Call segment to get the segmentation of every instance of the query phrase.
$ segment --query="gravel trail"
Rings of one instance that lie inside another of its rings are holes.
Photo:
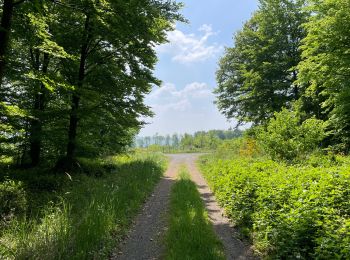
[[[219,205],[216,200],[214,195],[208,186],[206,181],[198,170],[196,165],[196,161],[199,156],[194,154],[187,157],[187,165],[192,179],[196,184],[202,199],[204,201],[208,215],[212,223],[215,232],[218,237],[222,242],[224,246],[226,258],[231,260],[256,259],[253,255],[252,251],[247,243],[244,242],[239,239],[239,233],[233,227],[229,219],[224,215],[224,211]]]
[[[176,158],[171,158],[168,169],[156,187],[151,196],[145,204],[142,210],[135,220],[134,223],[127,236],[120,247],[110,259],[123,260],[140,260],[161,259],[162,253],[164,252],[163,239],[167,226],[166,212],[167,212],[169,204],[169,200],[171,188],[176,179],[177,173],[181,162]]]
[[[192,179],[196,184],[207,209],[209,217],[213,225],[215,232],[224,245],[227,259],[231,260],[240,259],[254,259],[248,246],[238,239],[238,234],[232,227],[229,220],[224,216],[223,211],[219,206],[215,199],[206,182],[196,167],[196,161],[200,154],[176,154],[169,155],[170,161],[168,169],[161,180],[156,187],[152,195],[145,204],[143,209],[137,217],[128,235],[111,259],[122,260],[150,260],[161,259],[164,252],[164,244],[163,246],[164,237],[167,227],[167,218],[166,214],[168,210],[171,188],[176,180],[177,173],[181,165],[185,164],[189,170]]]

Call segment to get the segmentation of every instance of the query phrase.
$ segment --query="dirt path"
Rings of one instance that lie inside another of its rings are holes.
[[[126,239],[119,250],[114,255],[111,259],[124,260],[138,260],[161,259],[161,256],[164,250],[162,242],[166,229],[167,225],[166,213],[168,209],[171,188],[176,179],[176,177],[181,161],[176,158],[171,158],[168,169],[161,180],[156,187],[153,193],[149,199],[145,204],[141,213],[137,216],[133,226],[129,232]]]
[[[170,163],[167,171],[162,179],[156,187],[153,194],[144,206],[143,210],[138,216],[126,239],[120,248],[111,259],[124,260],[139,260],[162,259],[162,255],[164,251],[163,240],[167,226],[166,213],[168,209],[171,188],[176,179],[176,176],[180,165],[186,164],[190,172],[192,180],[197,184],[199,191],[208,211],[208,214],[213,224],[216,234],[222,241],[224,245],[227,259],[253,259],[247,246],[237,239],[237,234],[232,228],[228,219],[223,216],[223,212],[216,202],[214,197],[197,168],[195,163],[198,158],[199,154],[176,154],[174,155],[169,155],[170,159]]]
[[[193,154],[186,157],[186,163],[190,173],[192,179],[196,184],[199,191],[204,202],[210,219],[214,228],[215,233],[222,242],[225,248],[226,258],[231,260],[236,259],[256,259],[249,248],[249,246],[238,239],[239,234],[232,226],[228,218],[224,216],[224,212],[222,208],[217,203],[214,195],[208,186],[206,181],[198,170],[196,165],[196,161],[199,155]]]

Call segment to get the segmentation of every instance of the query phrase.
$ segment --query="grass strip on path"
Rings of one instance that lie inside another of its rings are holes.
[[[203,202],[197,189],[195,184],[191,181],[187,169],[183,166],[180,170],[179,175],[179,179],[172,188],[170,206],[170,222],[168,231],[166,237],[166,259],[189,259],[193,260],[198,259],[202,260],[219,259],[225,259],[224,249],[222,244],[215,234],[212,226],[210,222]]]

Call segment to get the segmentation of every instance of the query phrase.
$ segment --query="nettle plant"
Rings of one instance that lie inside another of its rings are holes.
[[[304,156],[318,148],[321,144],[321,141],[326,137],[326,130],[325,132],[326,125],[324,121],[317,119],[313,117],[301,122],[301,119],[297,112],[288,110],[285,107],[281,112],[275,113],[273,118],[268,122],[266,129],[261,129],[257,136],[258,141],[267,153],[274,159],[279,159],[291,161]]]

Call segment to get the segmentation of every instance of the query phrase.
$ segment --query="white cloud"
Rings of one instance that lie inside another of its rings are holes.
[[[194,82],[193,83],[187,84],[183,89],[179,90],[176,89],[175,85],[171,83],[167,83],[153,91],[150,95],[149,98],[155,101],[157,99],[167,100],[168,99],[179,99],[198,98],[202,98],[211,97],[213,96],[212,92],[209,87],[206,83]]]
[[[176,29],[168,33],[168,37],[169,43],[157,47],[158,53],[168,53],[173,54],[172,60],[182,63],[191,63],[195,62],[204,61],[210,58],[215,57],[218,53],[222,51],[223,47],[215,43],[213,44],[208,43],[209,37],[216,34],[212,29],[211,25],[204,24],[197,30],[202,33],[202,35],[186,34],[181,31]]]
[[[204,101],[204,103],[212,102],[214,96],[211,91],[209,87],[206,83],[195,82],[188,84],[182,89],[178,90],[174,84],[170,83],[166,83],[161,87],[156,89],[149,95],[147,99],[147,103],[151,106],[156,114],[161,114],[166,113],[170,111],[174,111],[181,112],[189,111],[195,107],[195,103],[200,103]]]
[[[152,109],[155,113],[155,117],[146,119],[146,122],[151,123],[142,130],[141,135],[152,135],[157,132],[163,134],[178,132],[178,133],[191,132],[202,130],[207,130],[217,128],[225,129],[229,127],[230,125],[225,118],[215,107],[214,102],[214,96],[212,93],[212,89],[208,84],[201,82],[193,82],[186,85],[180,89],[175,85],[171,83],[166,83],[160,88],[154,89],[151,94],[147,96],[146,102]]]
[[[156,114],[166,112],[170,110],[179,112],[183,112],[191,108],[192,107],[190,102],[188,99],[184,99],[182,100],[176,101],[172,103],[164,104],[155,104],[151,106]]]
[[[186,96],[190,96],[196,98],[209,97],[213,96],[212,92],[208,87],[206,83],[193,82],[193,83],[186,85],[184,89],[180,92]]]
[[[177,92],[175,85],[171,83],[165,83],[164,85],[160,87],[155,89],[149,96],[149,98],[155,99],[158,98],[163,98],[169,96],[173,96],[173,93],[176,92]]]

